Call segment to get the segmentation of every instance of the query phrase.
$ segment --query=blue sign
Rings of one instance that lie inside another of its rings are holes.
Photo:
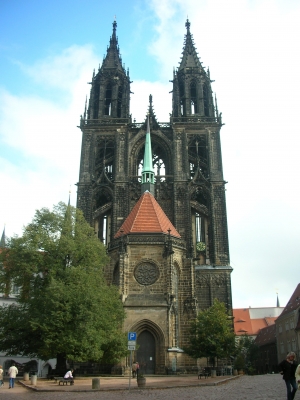
[[[136,332],[128,332],[128,340],[131,341],[136,341],[136,335],[137,337]]]

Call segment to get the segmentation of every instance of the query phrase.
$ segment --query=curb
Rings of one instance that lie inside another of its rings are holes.
[[[146,387],[142,389],[138,387],[124,388],[111,388],[89,389],[73,389],[72,391],[56,389],[47,389],[39,388],[26,384],[22,381],[18,381],[18,385],[19,384],[28,389],[37,392],[55,392],[59,393],[66,392],[71,393],[69,392],[75,393],[100,392],[115,392],[120,391],[139,390],[143,391],[144,390],[159,390],[179,388],[195,387],[218,386],[226,383],[232,380],[240,377],[240,375],[236,376],[232,376],[228,378],[223,379],[217,382],[205,383],[199,383],[182,385],[178,385],[154,387]]]

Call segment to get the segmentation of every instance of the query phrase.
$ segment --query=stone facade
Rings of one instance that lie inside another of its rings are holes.
[[[300,358],[300,283],[299,283],[284,309],[281,314],[277,319],[275,323],[276,325],[277,352],[278,356],[278,363],[285,359],[287,353],[293,351],[296,355],[296,359],[299,360]]]
[[[123,68],[116,33],[116,22],[113,23],[113,31],[107,53],[102,65],[92,79],[90,100],[81,119],[82,147],[77,204],[101,240],[107,246],[111,261],[104,271],[108,282],[118,286],[127,315],[124,331],[137,331],[139,347],[136,356],[145,372],[162,373],[192,368],[196,362],[188,358],[181,349],[188,343],[189,321],[196,316],[197,311],[211,306],[215,298],[225,303],[230,314],[232,308],[229,251],[225,195],[225,182],[223,178],[220,136],[222,121],[212,95],[210,75],[199,61],[190,31],[190,24],[187,20],[183,56],[179,67],[173,74],[173,103],[169,121],[164,123],[157,122],[150,94],[148,110],[155,178],[154,197],[168,219],[179,233],[181,237],[174,237],[166,232],[156,233],[147,231],[147,227],[139,234],[117,235],[123,223],[141,196],[141,169],[143,161],[147,120],[141,123],[132,120],[129,110],[130,84],[129,71]]]

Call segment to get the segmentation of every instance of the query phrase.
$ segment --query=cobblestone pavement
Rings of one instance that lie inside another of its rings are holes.
[[[224,383],[215,385],[212,381],[201,382],[201,386],[178,387],[170,388],[150,389],[137,389],[136,382],[132,382],[132,387],[130,391],[126,388],[119,390],[82,391],[78,392],[71,391],[65,387],[64,391],[50,391],[46,392],[42,391],[33,391],[24,387],[17,383],[14,389],[8,389],[7,385],[0,390],[0,399],[11,400],[60,400],[64,399],[75,400],[83,400],[87,399],[92,400],[96,399],[113,400],[133,400],[137,399],[162,400],[228,400],[286,400],[286,392],[284,383],[280,375],[275,374],[273,375],[247,376],[242,376]],[[300,389],[296,395],[295,400],[300,400]],[[81,390],[85,390],[83,385]]]

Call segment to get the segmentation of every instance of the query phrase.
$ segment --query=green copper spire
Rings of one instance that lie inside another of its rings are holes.
[[[147,120],[147,127],[145,145],[144,158],[143,162],[142,177],[142,193],[143,193],[147,190],[152,194],[154,195],[154,175],[152,152],[151,141],[150,132],[149,115],[148,113]]]

